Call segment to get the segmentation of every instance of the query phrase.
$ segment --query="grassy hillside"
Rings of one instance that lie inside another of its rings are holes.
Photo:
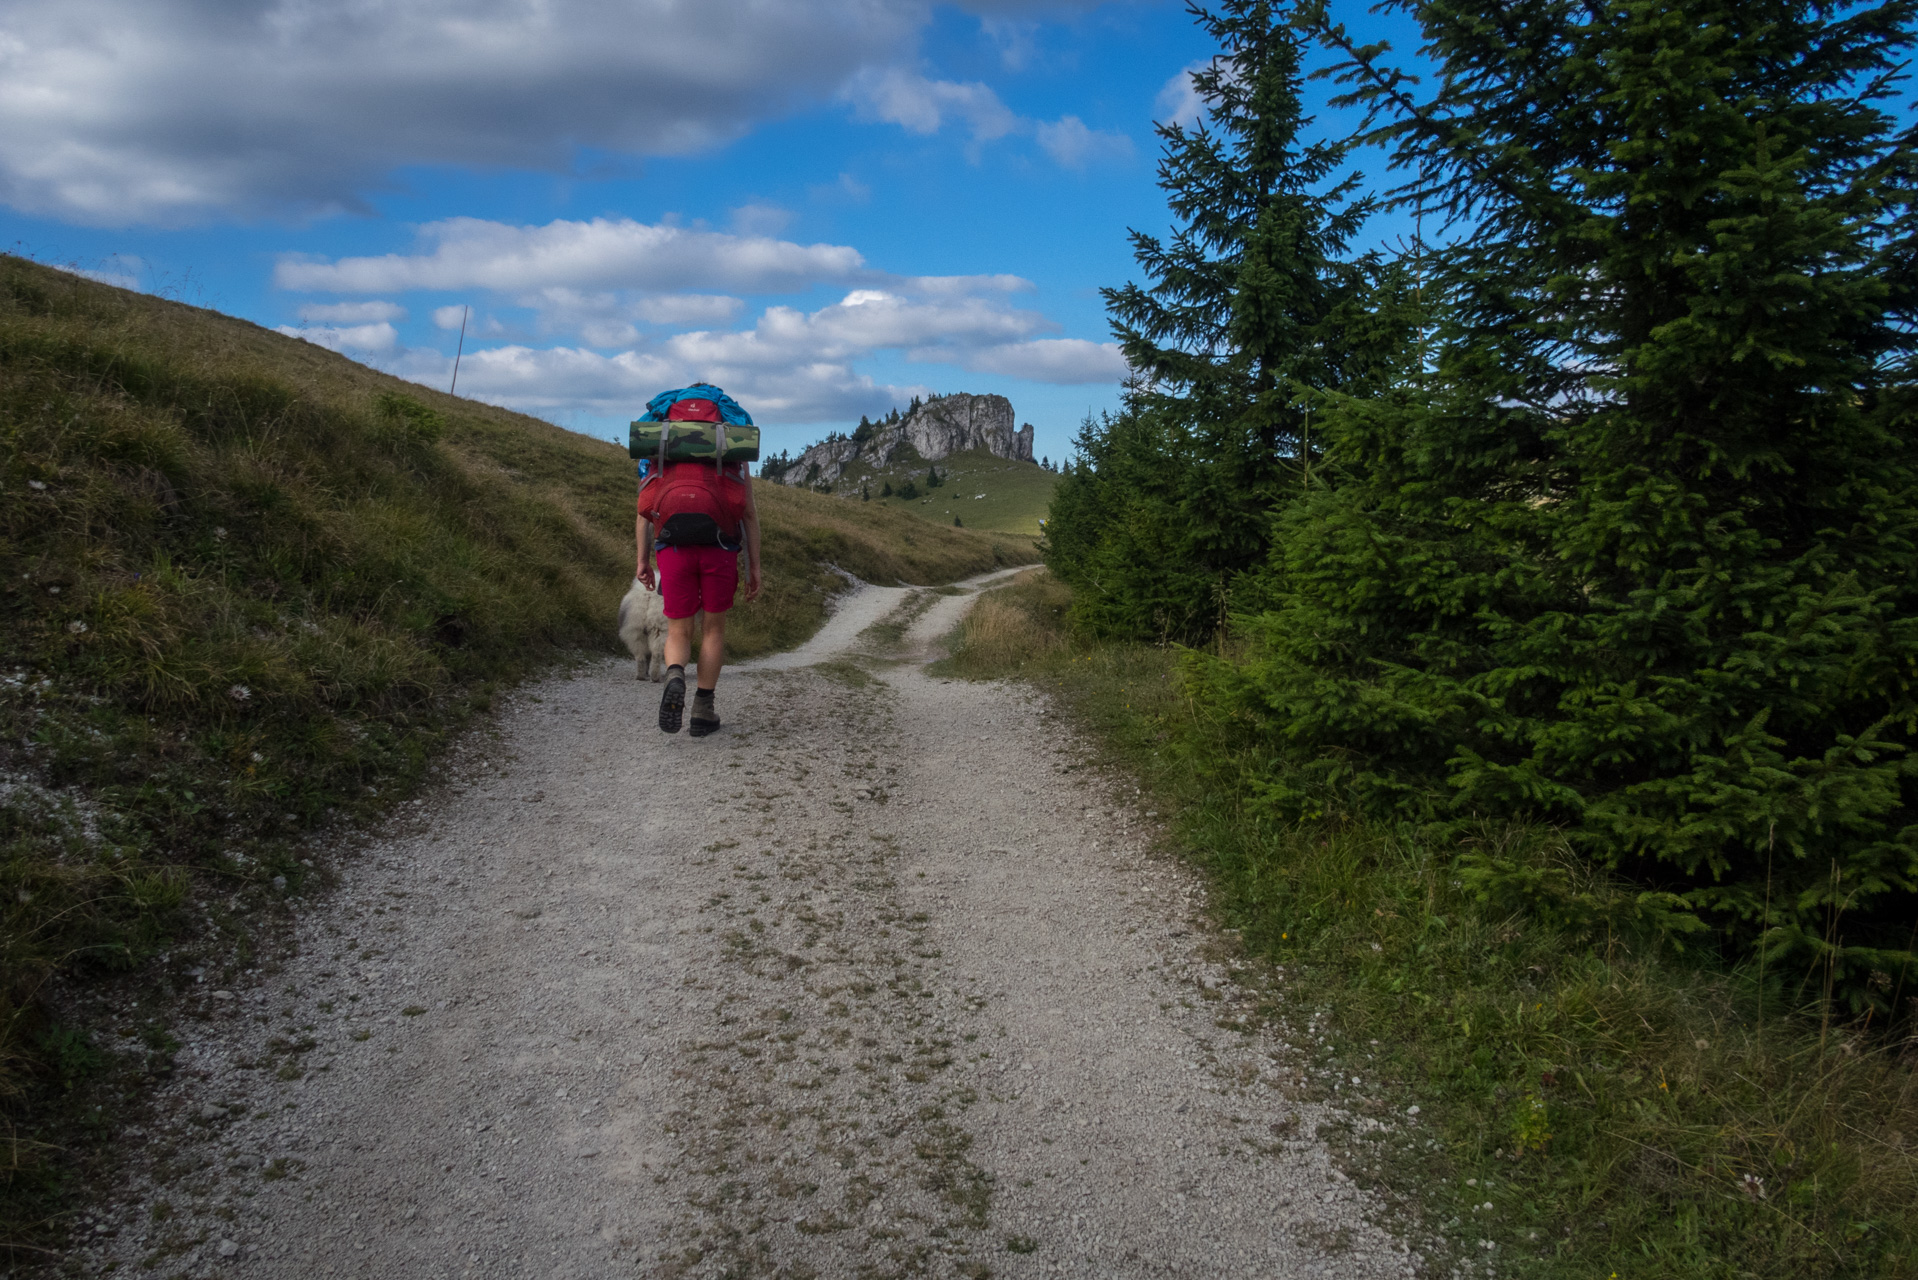
[[[945,482],[929,491],[925,484],[929,465],[915,455],[899,458],[885,468],[857,462],[833,487],[834,495],[858,499],[862,490],[869,496],[866,504],[906,512],[935,524],[950,527],[957,516],[966,529],[1037,537],[1059,477],[1034,463],[1006,460],[978,450],[955,454],[936,465]],[[910,480],[920,492],[917,498],[881,497],[886,486],[899,490]]]
[[[136,971],[161,1001],[188,967],[244,968],[262,921],[313,874],[294,843],[319,826],[369,817],[408,792],[450,731],[500,687],[568,651],[613,649],[613,611],[632,574],[633,474],[621,448],[493,407],[444,396],[233,318],[104,286],[0,255],[0,1243],[48,1233],[60,1161],[44,1157],[73,1134],[75,1099],[131,1094],[168,1066],[164,1024],[130,1048],[56,1014],[99,979]],[[826,562],[871,579],[934,582],[1033,557],[1029,542],[928,527],[896,513],[782,489],[762,499],[769,585],[760,603],[741,609],[732,635],[741,654],[794,642],[816,627],[839,580]]]

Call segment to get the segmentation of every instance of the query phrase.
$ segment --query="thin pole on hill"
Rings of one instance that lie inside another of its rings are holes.
[[[457,383],[457,377],[461,358],[463,354],[463,339],[468,317],[470,310],[470,306],[465,306],[462,313],[462,323],[460,332],[455,364],[449,389],[449,395],[455,394]]]

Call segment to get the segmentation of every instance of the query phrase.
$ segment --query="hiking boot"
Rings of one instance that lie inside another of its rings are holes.
[[[695,694],[688,729],[690,737],[702,737],[717,731],[720,727],[720,722],[715,709],[713,690],[698,690]]]
[[[680,730],[685,704],[685,681],[683,668],[674,665],[668,669],[659,712],[659,727],[665,733],[676,733]]]

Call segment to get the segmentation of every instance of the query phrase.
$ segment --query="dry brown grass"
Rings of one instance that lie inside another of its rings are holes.
[[[1043,568],[1039,568],[1017,575],[1008,585],[982,595],[958,630],[947,670],[969,678],[996,678],[1038,668],[1069,650],[1070,642],[1063,616],[1071,601],[1071,591]]]

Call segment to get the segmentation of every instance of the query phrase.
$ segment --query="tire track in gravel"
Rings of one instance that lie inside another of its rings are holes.
[[[697,742],[652,728],[657,691],[611,661],[533,685],[501,709],[496,743],[462,754],[463,777],[342,867],[343,885],[299,920],[295,956],[252,988],[201,1001],[155,1123],[128,1137],[130,1183],[81,1260],[159,1276],[670,1277],[1411,1276],[1418,1265],[1314,1135],[1320,1123],[1370,1123],[1287,1094],[1301,1067],[1248,1013],[1265,995],[1237,985],[1202,923],[1202,889],[1186,867],[1151,850],[1155,832],[1113,780],[1081,768],[1086,749],[1028,687],[935,680],[917,662],[973,598],[865,588],[827,641],[792,659],[734,668],[721,683],[722,733]]]

